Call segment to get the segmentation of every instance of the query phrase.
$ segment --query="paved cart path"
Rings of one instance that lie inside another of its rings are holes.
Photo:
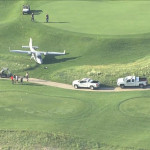
[[[86,89],[78,88],[80,89],[74,89],[74,87],[72,85],[61,83],[50,81],[39,79],[34,78],[30,78],[29,81],[31,83],[35,83],[44,85],[56,87],[61,88],[73,90],[89,91],[102,92],[114,92],[129,91],[137,91],[150,90],[150,86],[147,86],[149,87],[143,89],[138,87],[134,87],[121,89],[120,87],[112,88],[114,87],[110,88],[112,87],[102,87],[98,89],[94,90]]]
[[[101,87],[98,89],[93,90],[89,89],[81,89],[83,88],[75,89],[72,85],[61,83],[51,81],[45,80],[34,78],[29,78],[29,81],[30,83],[34,83],[44,85],[55,87],[66,89],[73,90],[87,91],[100,92],[115,92],[130,91],[139,91],[150,90],[150,86],[148,86],[145,88],[134,87],[130,87],[122,89],[119,87]],[[0,78],[1,79],[5,79],[6,81],[6,78]],[[26,79],[23,80],[26,82]],[[8,81],[8,78],[7,79]]]

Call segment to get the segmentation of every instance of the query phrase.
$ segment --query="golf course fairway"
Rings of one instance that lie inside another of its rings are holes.
[[[36,84],[27,83],[25,82],[22,86],[20,83],[12,85],[10,81],[0,80],[0,122],[1,120],[0,128],[3,135],[0,139],[5,146],[11,145],[12,147],[16,145],[13,141],[16,136],[25,136],[24,138],[31,136],[27,141],[30,143],[21,145],[20,144],[21,139],[16,139],[18,148],[34,148],[37,142],[39,142],[39,147],[43,147],[45,145],[40,142],[40,136],[44,136],[43,140],[48,140],[44,142],[48,147],[53,146],[58,147],[58,148],[67,146],[68,149],[82,149],[83,145],[89,149],[99,148],[100,149],[139,149],[150,149],[149,141],[150,135],[149,136],[150,124],[149,106],[150,96],[149,91],[123,92],[119,92],[111,93],[78,91],[61,89],[53,87],[44,86]],[[52,138],[51,134],[58,136],[58,139],[53,139],[51,145],[48,141]],[[2,138],[7,135],[9,137],[13,136],[15,137],[6,144],[7,138],[8,137]],[[71,141],[68,140],[71,138],[75,145],[71,144],[70,148],[68,146]],[[35,142],[34,134],[39,136],[37,141]],[[62,138],[62,142],[63,146],[60,143],[59,138]],[[33,136],[29,134],[33,132]],[[7,130],[7,133],[3,133]]]

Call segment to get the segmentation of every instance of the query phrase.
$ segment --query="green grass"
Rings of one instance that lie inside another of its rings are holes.
[[[1,22],[0,31],[0,41],[1,39],[0,48],[0,67],[9,67],[14,74],[24,75],[26,71],[29,71],[30,76],[40,78],[51,80],[55,80],[52,75],[57,73],[59,70],[68,71],[70,67],[80,69],[81,66],[89,65],[94,68],[96,66],[101,67],[101,65],[112,70],[113,72],[112,64],[118,64],[121,66],[127,63],[132,65],[133,62],[139,61],[149,55],[150,53],[149,49],[150,45],[149,41],[150,37],[148,29],[150,23],[148,17],[150,12],[148,9],[149,1],[127,1],[123,2],[119,1],[12,1],[1,1],[1,12],[4,12],[4,15],[0,17]],[[39,46],[41,51],[57,51],[61,52],[65,49],[68,55],[52,58],[47,56],[44,60],[44,65],[37,65],[34,61],[30,61],[30,56],[12,53],[9,52],[9,49],[21,49],[21,45],[28,45],[29,39],[31,36],[33,39],[33,44]],[[30,4],[32,10],[38,10],[35,14],[35,22],[30,22],[31,15],[22,15],[22,5],[26,3]],[[101,81],[104,84],[114,85],[118,76],[114,73],[114,78],[110,77],[108,83]],[[119,71],[127,75],[134,73],[131,67],[125,73],[123,68],[119,67]],[[50,15],[50,19],[53,23],[44,24],[46,12]],[[85,67],[84,74],[75,77],[78,78],[85,77],[87,72]],[[142,67],[145,67],[149,63],[149,59],[147,59]],[[136,73],[142,75],[149,76],[149,74],[141,74],[137,68]],[[72,74],[67,74],[68,78],[72,79]],[[106,72],[106,76],[110,76],[110,71]],[[65,79],[65,82],[71,83],[69,79]],[[62,78],[58,78],[59,81],[64,82]],[[49,69],[44,69],[45,65]],[[141,14],[139,10],[143,10]]]
[[[0,143],[2,146],[3,144],[6,145],[1,148],[4,149],[16,149],[14,150],[22,149],[26,149],[30,150],[37,149],[64,149],[68,150],[72,149],[76,150],[81,149],[92,149],[90,148],[99,149],[97,148],[101,145],[99,143],[91,142],[85,140],[78,137],[74,137],[60,133],[52,133],[29,131],[24,130],[22,131],[6,130],[8,131],[2,130],[0,132],[0,139],[2,139]],[[114,146],[113,148],[115,148]],[[104,144],[103,145],[104,147]]]
[[[33,77],[69,83],[78,78],[89,77],[100,80],[103,85],[114,86],[118,77],[122,77],[128,75],[147,76],[149,80],[150,60],[149,62],[150,35],[149,28],[150,24],[149,17],[150,12],[149,7],[150,1],[89,1],[63,1],[65,0],[57,1],[35,1],[33,0],[15,1],[4,0],[0,2],[0,41],[0,68],[7,67],[15,74],[24,75],[27,70],[31,78]],[[43,148],[86,149],[103,150],[107,149],[120,150],[150,149],[149,138],[150,140],[149,129],[150,124],[149,109],[149,99],[150,95],[148,91],[112,93],[84,92],[67,90],[25,83],[25,85],[12,85],[10,81],[0,81],[0,148],[7,149],[32,149]],[[45,57],[43,65],[37,65],[34,61],[30,61],[30,57],[25,55],[10,53],[8,49],[21,49],[21,45],[27,45],[31,36],[33,39],[33,45],[39,46],[41,51],[56,51],[61,52],[65,49],[68,55],[53,58],[49,57]],[[32,10],[35,10],[35,22],[31,22],[31,15],[22,15],[22,4],[30,4]],[[50,19],[51,23],[44,23],[46,13],[50,14]]]
[[[150,2],[148,1],[113,1],[78,1],[54,1],[50,3],[41,3],[40,7],[39,8],[40,10],[44,10],[42,15],[37,16],[38,23],[39,22],[44,22],[45,16],[44,12],[45,13],[50,11],[50,21],[53,23],[47,24],[51,27],[57,28],[69,31],[83,33],[91,34],[110,35],[128,35],[145,33],[149,32],[149,22],[148,18],[150,14],[149,7]]]
[[[39,142],[39,147],[54,147],[63,148],[70,144],[71,148],[69,149],[83,149],[87,147],[90,149],[113,149],[115,150],[124,149],[128,150],[133,149],[149,149],[150,147],[149,141],[150,137],[149,133],[150,127],[149,104],[150,96],[149,91],[127,92],[111,93],[74,91],[33,84],[25,83],[22,85],[18,84],[12,85],[10,81],[0,80],[0,127],[2,136],[0,137],[1,147],[7,146],[14,147],[27,147],[32,149]],[[53,134],[59,138],[54,139]],[[11,139],[12,135],[15,137]],[[41,143],[45,140],[44,144]]]
[[[84,76],[101,81],[101,86],[116,86],[116,82],[118,78],[123,77],[125,77],[129,75],[139,76],[143,76],[147,77],[148,81],[150,81],[150,76],[149,78],[150,73],[149,70],[150,66],[149,57],[147,57],[138,60],[133,63],[123,64],[117,64],[107,65],[102,65],[96,66],[86,65],[78,67],[70,67],[66,70],[67,69],[61,69],[50,75],[50,79],[51,77],[53,80],[71,84],[73,80],[78,79],[76,78],[80,79],[83,78],[83,73],[84,75]]]

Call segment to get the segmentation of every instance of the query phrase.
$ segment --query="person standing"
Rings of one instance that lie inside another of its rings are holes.
[[[49,15],[47,13],[46,15],[46,20],[47,24],[49,20]]]
[[[26,76],[27,82],[29,79],[29,74],[30,73],[26,72]]]
[[[13,74],[11,77],[12,84],[14,84]]]
[[[34,21],[34,13],[32,13],[31,16],[31,21]]]
[[[18,76],[16,74],[16,83],[18,83]]]
[[[13,78],[13,82],[16,83],[16,75],[14,74]]]
[[[20,80],[21,84],[23,84],[23,78],[22,76]]]

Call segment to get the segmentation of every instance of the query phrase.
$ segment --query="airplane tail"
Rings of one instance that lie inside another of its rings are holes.
[[[38,49],[38,46],[32,46],[32,38],[30,38],[29,45],[30,46],[22,46],[22,48],[30,48],[30,51],[32,48],[32,52],[34,48],[34,50]]]
[[[30,38],[29,45],[30,46],[22,46],[22,48],[30,48],[31,51],[32,45],[32,38]]]

